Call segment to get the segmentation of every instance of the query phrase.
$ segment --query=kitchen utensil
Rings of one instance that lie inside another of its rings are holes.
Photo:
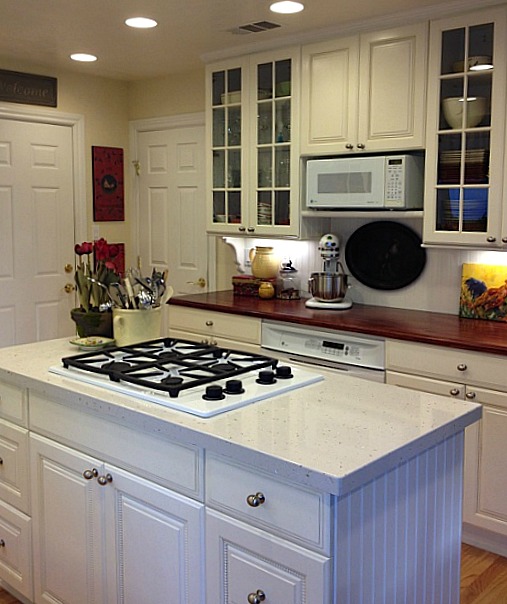
[[[114,300],[111,295],[107,286],[101,282],[91,277],[85,275],[85,278],[92,283],[96,285],[105,290],[112,304],[114,304]]]
[[[415,281],[423,271],[426,261],[426,251],[421,246],[422,241],[418,234],[408,227],[400,223],[389,221],[376,221],[365,224],[354,232],[347,242],[345,250],[345,258],[347,266],[353,276],[361,283],[371,288],[381,290],[394,290],[403,288]]]
[[[348,287],[348,276],[343,270],[340,262],[339,265],[341,272],[336,273],[326,272],[312,272],[308,282],[310,292],[315,300],[326,302],[341,302],[345,297]]]
[[[340,245],[338,237],[333,234],[326,234],[321,237],[318,248],[323,261],[323,271],[312,273],[308,282],[309,290],[313,297],[304,304],[310,308],[315,308],[339,310],[343,310],[351,307],[352,301],[344,299],[348,288],[348,276],[345,272],[339,259],[340,253]]]

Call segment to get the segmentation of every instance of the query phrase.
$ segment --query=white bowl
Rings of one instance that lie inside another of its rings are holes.
[[[488,56],[473,56],[468,58],[467,64],[469,70],[475,71],[492,69],[492,57]],[[462,72],[464,67],[464,61],[458,61],[453,64],[453,72]]]
[[[442,100],[443,114],[449,126],[454,129],[458,129],[463,127],[463,122],[462,118],[465,101],[463,97],[450,97]],[[471,128],[477,126],[483,118],[487,107],[487,99],[484,97],[468,97],[467,102],[467,122],[466,127]]]

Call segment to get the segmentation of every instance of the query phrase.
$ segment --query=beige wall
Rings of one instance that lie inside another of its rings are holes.
[[[189,113],[203,112],[205,108],[205,99],[204,90],[205,84],[204,67],[203,69],[159,78],[139,81],[129,83],[129,119],[133,120],[184,114]]]
[[[132,246],[132,215],[130,189],[132,170],[129,153],[129,120],[184,114],[204,111],[204,69],[160,78],[129,83],[90,75],[93,65],[83,65],[80,72],[53,70],[30,63],[23,63],[0,56],[0,69],[12,70],[56,77],[58,81],[58,107],[53,111],[84,115],[86,173],[87,239],[92,239],[93,213],[91,146],[119,147],[124,149],[125,205],[125,222],[98,222],[99,234],[110,242],[126,242],[127,266],[134,265],[136,260]],[[15,110],[16,104],[8,104]]]
[[[88,240],[92,237],[92,220],[93,216],[91,150],[91,146],[107,146],[124,148],[125,160],[128,159],[128,83],[120,81],[91,76],[86,73],[88,66],[84,66],[81,74],[43,68],[33,64],[14,62],[0,56],[0,69],[7,69],[56,77],[58,81],[58,104],[55,112],[78,114],[84,116],[86,172],[86,199],[88,223]],[[126,197],[125,201],[126,217],[125,222],[104,222],[98,223],[101,235],[111,242],[125,242],[128,256],[130,256],[130,204],[128,180],[130,166],[125,162]],[[8,104],[15,110],[17,104]],[[37,106],[30,106],[31,110],[36,110]]]

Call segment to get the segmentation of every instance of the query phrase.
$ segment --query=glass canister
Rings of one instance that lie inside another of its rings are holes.
[[[279,273],[276,285],[276,297],[280,299],[292,300],[296,300],[300,299],[300,294],[301,290],[300,285],[300,279],[296,268],[292,265],[292,261],[290,259],[287,263],[282,263],[282,267]]]

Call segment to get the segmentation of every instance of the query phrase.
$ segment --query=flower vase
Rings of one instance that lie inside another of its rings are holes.
[[[101,312],[95,311],[85,311],[80,308],[71,309],[71,318],[76,324],[77,333],[80,337],[97,336],[101,336],[111,338],[113,337],[112,312],[108,311]]]

